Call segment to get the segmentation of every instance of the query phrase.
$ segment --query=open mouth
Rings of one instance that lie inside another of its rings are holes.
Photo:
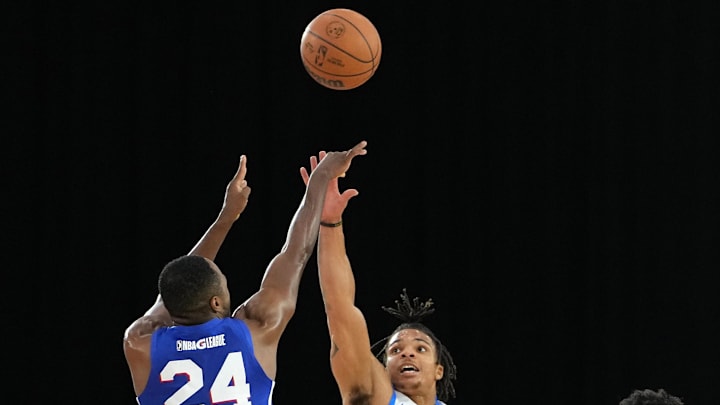
[[[402,373],[411,372],[418,372],[419,370],[418,368],[413,365],[405,365],[400,368],[401,375]]]

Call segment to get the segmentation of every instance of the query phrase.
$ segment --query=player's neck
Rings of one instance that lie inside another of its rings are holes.
[[[174,325],[181,326],[190,326],[202,324],[207,322],[213,319],[220,318],[214,313],[205,313],[203,314],[192,314],[181,316],[173,316],[172,319]]]

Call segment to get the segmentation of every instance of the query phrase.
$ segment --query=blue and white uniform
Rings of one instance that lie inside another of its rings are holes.
[[[400,392],[395,390],[390,400],[389,405],[418,405],[404,394]],[[435,405],[446,405],[445,403],[437,399],[436,398]]]
[[[138,405],[209,405],[219,403],[226,405],[272,405],[272,395],[275,382],[267,376],[255,357],[250,332],[244,322],[231,318],[216,318],[203,324],[190,326],[176,326],[160,328],[153,333],[150,352],[151,364],[150,375],[145,389],[137,398]]]

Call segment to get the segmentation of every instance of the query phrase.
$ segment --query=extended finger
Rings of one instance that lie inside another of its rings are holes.
[[[241,155],[240,158],[239,168],[237,174],[238,178],[244,179],[245,176],[247,171],[246,163],[247,159],[246,160],[246,155]]]
[[[306,168],[305,167],[301,167],[300,169],[300,173],[302,178],[305,185],[307,185],[309,181],[309,174]]]
[[[367,151],[364,149],[367,145],[367,141],[363,140],[354,146],[351,150],[353,152],[355,152],[355,154],[365,154]]]

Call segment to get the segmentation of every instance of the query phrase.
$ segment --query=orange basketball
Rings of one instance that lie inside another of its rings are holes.
[[[314,18],[307,26],[301,38],[301,58],[307,72],[316,82],[327,88],[335,90],[347,90],[356,88],[364,83],[373,76],[379,65],[381,54],[381,42],[379,34],[375,27],[369,19],[354,10],[339,8],[325,11]]]

